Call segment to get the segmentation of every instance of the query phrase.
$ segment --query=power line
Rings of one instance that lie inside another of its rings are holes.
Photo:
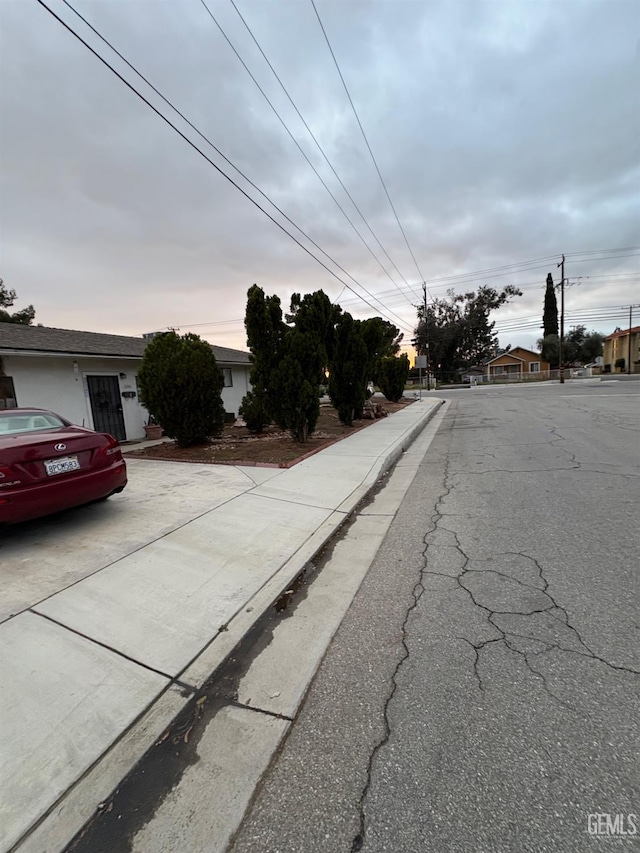
[[[221,25],[213,14],[204,0],[200,0],[202,5],[232,50],[247,72],[254,83],[305,160],[361,241],[391,281],[395,284],[394,280],[368,244],[352,220],[312,162],[293,134],[288,126],[234,45]]]
[[[419,300],[419,295],[412,287],[397,266],[384,247],[336,170],[326,153],[297,106],[266,54],[234,0],[230,0],[232,5],[282,89],[300,119],[329,167],[380,248],[398,274]]]
[[[525,267],[523,266],[519,269],[511,269],[505,272],[501,272],[490,274],[480,275],[464,280],[448,281],[444,284],[432,284],[431,290],[436,290],[444,288],[451,289],[468,285],[474,285],[478,282],[506,276],[515,276],[520,273],[525,272],[532,272],[539,269],[546,269],[549,264],[542,264]],[[618,276],[623,277],[630,277],[632,280],[638,277],[638,273],[630,272],[631,273],[611,274],[606,274],[587,276],[579,276],[574,278],[580,280],[592,278],[613,278]],[[534,286],[539,286],[544,289],[544,283],[540,282],[529,282],[521,283],[514,280],[514,285],[519,288]],[[608,260],[608,258],[595,258],[583,259],[580,261],[572,261],[573,263],[584,262],[594,262],[598,260]],[[634,255],[621,255],[615,257],[634,257]],[[390,291],[379,293],[382,296]],[[471,273],[463,275],[473,275]]]
[[[305,246],[242,188],[157,108],[92,47],[66,22],[42,0],[36,1],[81,43],[141,100],[230,183],[278,227],[330,274],[368,305],[373,311],[381,313],[388,319],[388,315],[378,309],[356,291]],[[237,167],[163,95],[94,27],[66,0],[62,1],[106,44],[168,105],[202,138],[285,218],[337,267],[368,294],[373,300],[377,298],[370,292],[324,250],[302,229],[289,217],[253,182]],[[411,331],[410,327],[393,312],[389,312],[404,324],[405,330]]]
[[[422,282],[425,280],[409,242],[392,201],[390,195],[367,137],[358,114],[334,52],[323,24],[315,4],[314,0],[310,0],[314,10],[323,34],[350,104],[377,173],[386,195],[395,218]]]
[[[615,279],[622,278],[629,281],[640,280],[638,273],[630,272],[631,273],[607,274],[603,274],[580,276],[570,279],[570,281],[578,280],[581,281],[593,279]],[[514,282],[515,286],[521,289],[536,287],[544,290],[545,284],[540,280],[534,280],[525,282]],[[391,305],[391,299],[394,295],[394,291],[391,290],[377,291],[377,297],[385,300],[385,304]],[[451,284],[432,285],[432,290],[436,290],[444,288],[451,288]],[[495,276],[487,275],[478,278],[477,280],[489,280]],[[354,300],[345,300],[345,304],[348,304]],[[527,271],[529,270],[516,271],[516,272]],[[626,281],[619,283],[626,284]]]
[[[539,261],[555,261],[557,255],[552,255],[481,270],[477,270],[454,275],[435,278],[426,280],[426,284],[433,284],[439,282],[463,283],[463,279],[471,280],[484,278],[486,274],[495,272],[501,274],[490,277],[499,277],[537,269],[545,269],[549,264],[540,264]],[[593,262],[599,260],[611,260],[621,257],[636,257],[635,253],[628,255],[617,255],[612,258],[608,257],[596,258],[586,258],[580,261],[572,261],[572,263],[583,262]],[[599,253],[609,251],[622,251],[615,248],[615,250],[597,250]],[[521,269],[512,269],[515,267],[521,267]],[[501,270],[508,270],[502,274]],[[577,254],[587,254],[585,253],[574,253]]]
[[[583,314],[599,314],[609,312],[615,312],[622,310],[619,305],[610,305],[606,306],[593,306],[580,309],[573,309],[570,313],[574,315]],[[507,318],[503,321],[497,321],[500,322],[512,322],[528,320],[540,320],[539,315],[529,315],[522,317]]]
[[[621,247],[609,249],[588,250],[584,251],[576,252],[568,252],[564,254],[567,256],[580,255],[599,254],[603,253],[626,252],[635,252],[640,250],[640,246],[634,246],[630,247]]]

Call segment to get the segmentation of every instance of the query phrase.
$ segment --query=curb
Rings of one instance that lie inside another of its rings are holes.
[[[361,502],[375,486],[382,474],[393,466],[440,409],[444,400],[430,400],[434,403],[421,419],[398,437],[385,456],[377,459],[362,482],[277,571],[236,613],[227,624],[174,679],[172,683],[160,694],[95,762],[50,808],[45,816],[11,849],[17,853],[61,853],[83,831],[93,818],[109,808],[109,802],[119,788],[158,743],[163,740],[177,719],[197,706],[199,691],[219,673],[251,630],[263,619],[314,558],[338,531]]]

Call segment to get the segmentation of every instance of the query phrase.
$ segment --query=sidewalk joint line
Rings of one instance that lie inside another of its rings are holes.
[[[76,580],[65,587],[46,596],[34,603],[11,615],[5,619],[0,621],[1,624],[14,618],[19,615],[36,607],[52,598],[63,593],[77,585],[99,573],[108,569],[148,547],[159,542],[208,514],[215,511],[243,495],[250,493],[252,489],[243,490],[240,495],[236,495],[208,509],[180,524],[158,537],[141,545],[130,552],[119,557],[106,565],[99,568]]]
[[[145,669],[163,677],[183,688],[192,691],[193,687],[178,681],[172,676],[162,671],[140,661],[113,647],[61,622],[52,617],[31,608],[28,610],[38,616],[45,619],[58,626],[127,660]]]
[[[277,719],[293,722],[295,718],[283,714],[244,704],[236,700],[230,700],[228,704],[233,707],[250,711],[271,717]]]

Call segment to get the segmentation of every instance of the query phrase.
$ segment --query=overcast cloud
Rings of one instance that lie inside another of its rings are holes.
[[[510,318],[541,317],[545,276],[567,252],[566,277],[580,282],[566,293],[568,312],[583,311],[587,326],[607,332],[627,324],[622,315],[599,321],[603,308],[640,302],[640,250],[605,254],[598,250],[640,246],[640,5],[634,0],[518,0],[503,2],[451,0],[317,0],[318,9],[423,276],[429,280],[555,256],[500,277],[476,276],[450,282],[459,292],[483,284],[520,284],[525,294],[495,317],[505,330]],[[0,223],[1,277],[20,294],[17,309],[32,301],[44,325],[135,335],[170,326],[193,330],[221,345],[246,348],[243,319],[247,288],[255,281],[287,306],[291,293],[323,289],[358,318],[384,312],[370,297],[375,311],[319,266],[138,99],[34,0],[0,0],[2,206]],[[206,2],[322,176],[394,278],[395,286],[374,260],[314,174],[207,13],[200,0],[76,0],[75,7],[260,188],[361,284],[380,298],[385,313],[411,337],[419,278],[355,122],[310,1],[237,0],[237,5],[363,213],[412,289],[393,270],[324,162],[228,0]],[[60,0],[46,1],[265,207],[270,206],[129,71]],[[532,346],[540,331],[515,325],[500,342]],[[364,293],[270,207],[269,211],[357,291]],[[430,295],[444,295],[446,283],[429,281]]]

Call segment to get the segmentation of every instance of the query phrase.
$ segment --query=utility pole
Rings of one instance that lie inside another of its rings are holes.
[[[563,348],[564,338],[564,292],[565,280],[564,271],[565,257],[563,253],[561,262],[556,265],[561,268],[561,280],[560,282],[561,298],[560,329],[559,344],[559,379],[561,384],[564,384]]]
[[[629,334],[628,347],[627,370],[627,374],[630,375],[631,371],[632,339],[631,331],[633,324],[632,320],[633,316],[633,308],[640,307],[640,304],[633,304],[629,306]]]
[[[430,391],[429,370],[429,352],[428,333],[427,310],[427,297],[426,282],[422,282],[423,296],[423,303],[425,331],[426,368],[427,384],[427,391]]]

